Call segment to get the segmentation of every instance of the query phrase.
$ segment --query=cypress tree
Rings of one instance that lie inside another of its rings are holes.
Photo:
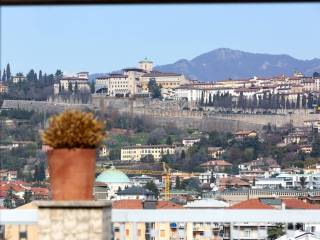
[[[39,77],[39,81],[42,81],[42,71],[40,70],[38,75]]]
[[[310,109],[312,109],[313,105],[313,96],[310,92],[308,95],[307,103],[307,107]]]
[[[300,93],[298,93],[297,96],[296,104],[296,108],[299,109],[300,107]]]
[[[290,109],[291,107],[289,99],[287,99],[286,102],[285,107],[286,109]]]
[[[1,78],[2,82],[4,82],[6,81],[7,74],[6,76],[6,71],[4,68],[3,72],[2,79]]]
[[[45,165],[43,161],[41,163],[40,161],[39,174],[39,178],[38,176],[39,181],[44,181],[46,177],[45,172]]]
[[[306,104],[307,100],[305,94],[303,94],[302,99],[302,108],[306,108]]]
[[[6,79],[8,82],[11,78],[11,74],[10,65],[8,62],[6,69]]]

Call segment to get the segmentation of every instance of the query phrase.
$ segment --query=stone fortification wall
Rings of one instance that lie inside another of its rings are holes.
[[[83,110],[92,108],[92,106],[91,105],[83,104],[76,104],[58,103],[43,101],[37,101],[17,100],[4,100],[3,104],[1,108],[4,109],[20,109],[30,111],[44,112],[45,111],[49,113],[56,113],[61,112],[67,109],[83,109]]]
[[[133,100],[127,99],[105,98],[101,98],[93,98],[93,105],[98,108],[106,110],[109,107],[115,108],[120,112],[124,112],[131,113],[135,115],[139,115],[150,119],[157,124],[165,126],[166,125],[173,124],[180,128],[196,128],[202,130],[214,130],[223,131],[227,130],[231,131],[244,130],[261,130],[263,126],[269,123],[278,126],[286,124],[290,122],[297,126],[303,126],[304,120],[319,119],[319,114],[309,114],[309,110],[296,110],[290,114],[287,112],[280,112],[274,115],[240,114],[233,114],[213,113],[206,111],[198,111],[182,110],[188,103],[181,101],[164,101],[166,102],[150,99],[139,99]]]

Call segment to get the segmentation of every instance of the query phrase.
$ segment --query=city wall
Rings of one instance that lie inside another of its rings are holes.
[[[4,100],[3,104],[1,108],[4,109],[20,109],[30,111],[42,112],[53,113],[58,113],[63,111],[67,109],[79,109],[83,110],[92,108],[92,105],[86,104],[78,104],[58,103],[46,101],[37,101],[17,100]]]
[[[69,109],[98,109],[101,111],[108,111],[112,108],[124,113],[141,116],[148,119],[161,126],[173,125],[179,128],[196,128],[203,131],[210,131],[214,130],[221,131],[230,131],[234,132],[238,130],[261,130],[263,126],[269,123],[273,125],[280,126],[291,122],[297,126],[303,126],[304,120],[320,119],[319,114],[310,114],[305,110],[296,110],[291,114],[285,113],[273,115],[239,114],[233,114],[211,113],[207,111],[199,111],[181,110],[186,106],[190,107],[187,102],[180,101],[161,101],[150,99],[134,99],[136,100],[127,99],[107,98],[100,96],[93,96],[92,100],[92,104],[77,104],[61,103],[45,101],[6,100],[4,102],[2,108],[11,108],[29,110],[34,110],[40,112],[57,113]]]

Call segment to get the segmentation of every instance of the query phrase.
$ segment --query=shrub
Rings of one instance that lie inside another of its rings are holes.
[[[76,110],[69,110],[57,115],[51,117],[49,121],[49,126],[42,135],[42,139],[45,144],[50,146],[55,149],[64,148],[97,148],[102,142],[105,136],[104,129],[104,124],[95,118],[92,113],[87,113]]]

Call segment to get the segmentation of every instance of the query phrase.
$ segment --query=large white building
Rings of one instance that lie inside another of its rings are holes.
[[[174,89],[180,86],[180,85],[190,83],[182,74],[172,73],[166,73],[155,71],[153,69],[153,62],[146,59],[140,61],[137,68],[124,68],[121,73],[115,73],[104,76],[96,77],[96,93],[101,93],[105,94],[109,96],[120,96],[127,97],[135,95],[144,94],[148,93],[148,84],[150,80],[155,80],[157,84],[163,88],[168,89]]]
[[[77,87],[78,91],[90,91],[89,74],[88,72],[80,72],[75,76],[63,76],[63,77],[59,82],[54,84],[54,94],[58,94],[61,92],[65,91],[69,91],[69,90],[71,87],[73,92]]]

